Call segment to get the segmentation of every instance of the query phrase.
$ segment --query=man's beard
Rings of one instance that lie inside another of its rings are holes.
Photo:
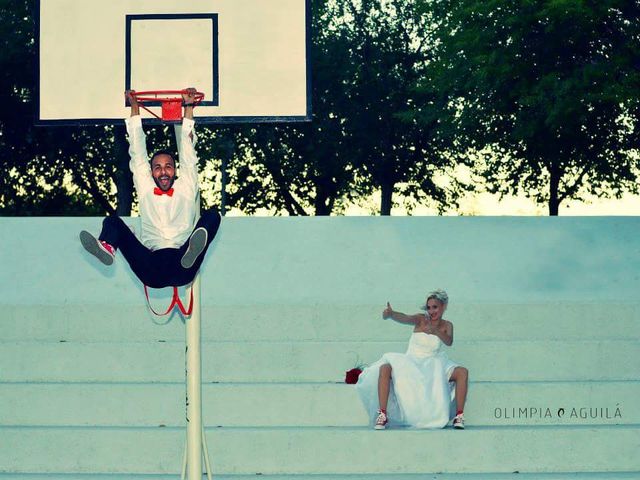
[[[157,187],[164,191],[166,191],[170,189],[173,185],[175,181],[176,177],[171,178],[171,177],[164,175],[166,176],[154,177],[153,177],[155,184],[156,182]],[[169,183],[166,183],[166,186],[163,186],[162,181],[163,179],[167,179]]]

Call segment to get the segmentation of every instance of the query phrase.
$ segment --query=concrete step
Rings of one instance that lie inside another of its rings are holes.
[[[587,472],[575,473],[486,473],[476,474],[471,473],[457,474],[442,474],[438,473],[426,474],[337,474],[333,475],[319,474],[277,475],[219,475],[214,471],[213,475],[216,480],[256,480],[256,476],[261,480],[638,480],[639,476],[638,472],[607,472],[591,473]],[[176,474],[157,475],[137,474],[8,474],[0,473],[0,480],[41,480],[45,478],[49,480],[171,480],[176,479]]]
[[[259,325],[260,341],[404,341],[410,332],[409,327],[381,319],[381,311],[386,299],[382,298],[379,305],[253,305],[221,306],[203,303],[202,337],[204,341],[256,341],[256,331],[247,325]],[[640,304],[606,303],[547,303],[539,304],[452,304],[445,316],[455,323],[455,341],[482,340],[556,340],[640,338]],[[121,341],[124,337],[130,341],[180,341],[184,339],[184,323],[178,316],[158,320],[148,312],[141,292],[138,304],[124,305],[114,303],[89,305],[85,304],[45,305],[0,305],[3,316],[3,341],[89,341],[98,342]],[[411,304],[394,304],[395,309],[412,313],[417,312],[422,297]],[[153,301],[157,308],[168,304],[169,298]]]
[[[181,426],[185,425],[184,384],[64,384],[0,383],[0,425],[11,426]],[[640,424],[640,382],[473,382],[471,386],[465,415],[469,426],[560,425],[589,425]],[[354,387],[346,384],[264,384],[203,384],[203,413],[205,425],[230,427],[323,426],[357,427],[367,425],[368,419]]]
[[[638,472],[624,473],[615,472],[595,473],[580,472],[582,473],[510,473],[468,474],[367,474],[363,475],[355,474],[347,474],[325,475],[321,474],[279,475],[259,475],[260,480],[635,480],[639,478]],[[46,474],[0,474],[0,480],[42,480],[46,478],[52,480],[161,480],[176,479],[176,474],[167,475],[127,474]],[[214,472],[215,480],[256,480],[257,475],[220,475]]]
[[[594,472],[640,472],[640,426],[550,426],[546,427],[478,427],[460,431],[449,429],[433,431],[403,429],[379,431],[366,428],[213,428],[206,431],[214,471],[224,474],[302,474],[433,473]],[[129,473],[167,474],[179,472],[185,435],[183,428],[141,428],[1,427],[0,432],[0,464],[5,473]]]
[[[450,358],[469,368],[472,381],[557,381],[640,380],[640,341],[631,340],[486,341],[457,342],[449,351]],[[181,382],[184,377],[184,343],[178,342],[134,343],[4,342],[0,344],[0,365],[11,365],[0,371],[0,382]],[[345,371],[353,367],[358,359],[366,363],[374,362],[385,352],[406,350],[406,342],[266,342],[212,343],[203,343],[203,381],[208,382],[341,382]]]

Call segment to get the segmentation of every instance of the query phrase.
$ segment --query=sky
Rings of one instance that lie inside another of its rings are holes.
[[[500,200],[497,195],[485,193],[466,196],[460,202],[460,208],[456,211],[450,211],[447,215],[503,216],[544,216],[549,215],[546,206],[536,205],[534,201],[521,196],[520,197],[508,196]],[[640,216],[640,196],[634,195],[626,195],[619,199],[600,199],[593,197],[581,202],[573,201],[561,203],[559,212],[560,216]],[[360,205],[352,205],[346,209],[345,215],[361,216],[378,215],[379,195],[375,195]],[[437,215],[437,211],[433,208],[417,207],[411,214],[415,216],[426,215]],[[395,207],[390,214],[398,216],[407,215],[407,211],[401,207]],[[228,216],[245,216],[242,212],[234,209],[227,213]],[[271,216],[274,212],[262,211],[255,216]]]
[[[559,214],[563,216],[599,216],[640,215],[640,196],[627,195],[620,199],[600,199],[593,197],[589,201],[579,202],[573,201],[561,203]],[[531,200],[521,197],[510,197],[500,201],[495,196],[488,194],[482,194],[468,201],[467,208],[474,209],[481,215],[548,215],[547,208],[537,205]]]
[[[536,205],[534,201],[522,196],[517,197],[509,196],[501,200],[495,195],[486,193],[466,197],[462,200],[458,214],[471,215],[506,216],[544,216],[549,214],[546,206]],[[560,203],[559,216],[597,216],[640,215],[640,196],[627,195],[620,199],[600,199],[593,197],[584,202],[571,201]],[[417,208],[412,214],[417,215],[423,214],[428,215],[435,214],[435,210],[421,209],[420,214]],[[402,214],[402,209],[395,209],[391,214]]]

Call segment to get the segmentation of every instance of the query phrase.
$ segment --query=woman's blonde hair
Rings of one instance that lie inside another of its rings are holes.
[[[442,303],[442,304],[447,305],[449,300],[448,295],[445,291],[441,289],[437,289],[437,290],[430,292],[427,296],[427,298],[425,304],[425,308],[427,302],[431,299],[435,299]]]

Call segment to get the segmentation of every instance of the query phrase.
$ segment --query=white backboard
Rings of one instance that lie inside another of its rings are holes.
[[[225,123],[309,120],[311,115],[309,65],[309,0],[39,0],[38,44],[39,58],[37,124],[78,124],[117,123],[129,114],[124,101],[124,90],[178,90],[192,86],[205,93],[204,102],[194,110],[199,123]],[[145,122],[154,121],[152,116],[144,112]]]

